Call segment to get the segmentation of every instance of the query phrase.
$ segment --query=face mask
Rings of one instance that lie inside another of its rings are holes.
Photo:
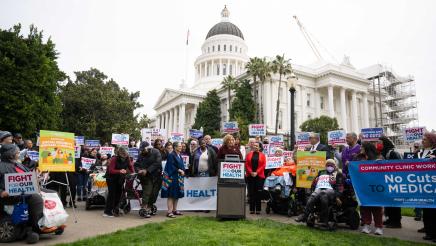
[[[335,168],[331,166],[329,166],[326,168],[327,172],[331,173],[332,172],[336,169]]]
[[[377,151],[380,152],[383,150],[383,144],[382,143],[378,143],[376,146]]]

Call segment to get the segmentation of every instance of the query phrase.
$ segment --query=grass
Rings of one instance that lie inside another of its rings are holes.
[[[415,216],[414,208],[402,208],[401,211],[402,216],[416,217]]]
[[[106,235],[99,236],[63,245],[77,246],[82,245],[90,246],[117,245],[196,245],[194,246],[211,245],[368,245],[372,246],[381,245],[386,246],[425,245],[414,242],[410,242],[392,238],[385,238],[341,231],[331,232],[308,228],[303,225],[293,225],[285,224],[266,219],[256,220],[234,221],[219,221],[213,218],[195,217],[184,217],[159,223],[152,223]]]

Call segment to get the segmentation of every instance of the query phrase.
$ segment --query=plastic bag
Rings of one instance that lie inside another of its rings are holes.
[[[57,193],[41,192],[41,196],[43,200],[44,204],[43,211],[43,216],[38,222],[39,228],[58,226],[64,225],[67,220],[68,216],[59,197]]]
[[[28,204],[25,203],[25,199],[24,196],[22,196],[22,200],[18,204],[14,205],[14,208],[12,214],[12,223],[16,225],[20,224],[24,224],[28,222],[29,219]]]

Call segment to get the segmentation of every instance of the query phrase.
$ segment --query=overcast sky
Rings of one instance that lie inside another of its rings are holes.
[[[352,64],[358,69],[377,63],[387,64],[401,75],[412,75],[416,78],[420,125],[436,129],[435,96],[436,33],[436,16],[433,12],[436,8],[436,1],[400,1],[358,0],[330,1],[290,1],[217,0],[211,1],[123,1],[59,0],[55,1],[43,0],[33,1],[1,0],[0,5],[0,29],[8,29],[17,23],[21,23],[27,32],[29,25],[33,23],[55,42],[59,54],[59,67],[73,78],[73,71],[87,70],[91,67],[97,68],[131,91],[141,91],[141,103],[145,105],[140,111],[151,116],[155,114],[153,107],[157,99],[165,87],[177,88],[184,77],[187,53],[188,57],[188,84],[193,85],[194,69],[193,64],[209,29],[221,19],[220,13],[226,3],[230,12],[230,20],[240,28],[243,33],[248,49],[249,56],[273,56],[283,53],[295,63],[303,65],[313,63],[315,58],[292,17],[296,14],[310,33],[314,35],[321,45],[340,62],[344,54],[350,56]],[[190,31],[190,40],[187,52],[185,44],[188,27]]]

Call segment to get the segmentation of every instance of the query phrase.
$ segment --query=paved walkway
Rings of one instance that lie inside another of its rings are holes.
[[[63,235],[57,236],[52,234],[48,235],[42,235],[41,239],[37,245],[52,245],[62,243],[73,242],[82,239],[99,235],[106,234],[125,229],[149,223],[166,221],[165,211],[159,211],[158,214],[150,219],[141,219],[135,210],[126,215],[116,218],[106,218],[102,217],[102,209],[97,208],[89,211],[84,210],[84,203],[78,203],[78,208],[76,209],[77,223],[74,223],[74,218],[71,207],[66,209],[70,216],[67,223],[67,227]],[[417,229],[422,228],[422,222],[416,222],[412,217],[403,217],[402,221],[403,225],[403,229],[384,229],[384,233],[383,237],[392,237],[410,241],[423,242],[429,242],[422,240],[423,234],[417,233]],[[286,216],[273,214],[267,215],[264,213],[260,215],[247,215],[247,219],[256,219],[263,218],[290,224],[299,224],[294,221],[294,217],[290,218]],[[213,211],[210,213],[184,212],[185,216],[201,216],[214,217],[215,213]],[[28,245],[24,242],[16,242],[10,245]],[[358,231],[352,231],[348,229],[342,229],[354,233],[361,233]]]

